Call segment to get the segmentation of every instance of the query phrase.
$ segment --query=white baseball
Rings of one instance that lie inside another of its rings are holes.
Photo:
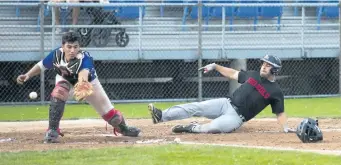
[[[174,142],[177,143],[181,142],[181,139],[180,138],[176,138],[175,137]]]
[[[30,99],[36,99],[38,95],[37,94],[36,92],[31,92],[29,95]]]

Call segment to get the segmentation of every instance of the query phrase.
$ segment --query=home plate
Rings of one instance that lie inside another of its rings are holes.
[[[156,139],[152,140],[148,140],[136,141],[137,144],[152,144],[164,142],[167,140],[165,139]]]
[[[9,142],[16,140],[13,138],[7,138],[5,139],[0,139],[0,143]]]
[[[110,137],[114,137],[121,136],[119,133],[118,135],[112,134],[95,134],[98,136]]]
[[[113,134],[86,134],[84,135],[76,135],[78,136],[87,137],[91,137],[95,136],[100,137],[118,137],[122,135],[118,134],[117,136]]]

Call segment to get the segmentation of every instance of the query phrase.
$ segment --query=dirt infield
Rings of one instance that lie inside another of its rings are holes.
[[[200,123],[208,122],[209,120],[198,118],[194,118],[189,120],[176,121],[154,125],[150,119],[129,119],[127,120],[130,125],[139,126],[142,130],[140,137],[134,138],[130,137],[114,136],[111,129],[108,125],[108,130],[105,129],[105,121],[95,119],[83,120],[62,120],[61,124],[61,128],[65,136],[60,138],[61,143],[55,144],[43,144],[42,141],[47,124],[47,121],[19,122],[0,122],[0,152],[4,152],[9,151],[13,152],[17,151],[38,150],[81,148],[96,148],[123,145],[138,145],[151,142],[172,142],[176,138],[180,138],[182,142],[188,142],[209,143],[235,145],[274,147],[279,147],[303,150],[331,150],[340,152],[341,148],[341,119],[319,119],[320,127],[324,135],[324,141],[317,143],[305,144],[301,142],[295,134],[288,134],[282,133],[280,128],[275,119],[262,119],[252,120],[245,124],[238,130],[234,133],[226,134],[175,134],[171,132],[172,126],[181,123],[186,124],[192,121],[197,121]],[[289,119],[289,125],[294,128],[303,119]]]

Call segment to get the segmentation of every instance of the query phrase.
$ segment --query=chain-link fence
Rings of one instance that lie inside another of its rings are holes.
[[[32,78],[32,81],[27,82],[24,86],[17,85],[15,80],[18,75],[29,69],[37,62],[39,61],[40,47],[40,43],[39,39],[41,34],[38,25],[38,12],[31,12],[32,10],[39,11],[38,3],[17,3],[2,1],[0,7],[0,55],[0,70],[1,68],[0,77],[0,103],[23,102],[34,102],[27,97],[31,91],[37,91],[39,94],[40,88],[40,76]]]
[[[4,42],[0,43],[0,66],[2,70],[0,78],[1,95],[0,99],[1,103],[37,102],[49,100],[49,96],[54,86],[54,71],[46,71],[42,77],[34,77],[23,86],[15,84],[15,78],[20,74],[26,72],[52,49],[61,45],[61,35],[67,31],[77,31],[82,37],[81,47],[91,53],[95,60],[95,65],[99,79],[111,100],[120,102],[171,101],[199,100],[203,98],[225,97],[233,92],[239,84],[233,81],[229,81],[217,72],[200,75],[198,68],[213,62],[237,69],[259,70],[260,64],[257,59],[268,53],[274,53],[282,59],[283,67],[277,79],[286,97],[314,96],[324,95],[331,96],[339,94],[340,89],[339,34],[339,24],[338,17],[327,19],[319,10],[320,6],[336,7],[335,3],[321,4],[312,3],[262,4],[247,3],[229,4],[224,1],[213,3],[183,3],[183,1],[144,1],[140,3],[125,3],[113,1],[109,3],[88,2],[76,3],[51,3],[33,2],[21,6],[19,16],[17,6],[2,3],[0,29],[3,33],[0,37]],[[32,91],[36,91],[39,95],[37,100],[28,100],[28,94]],[[265,13],[278,10],[281,17],[274,15],[269,19]],[[75,17],[76,13],[79,6],[79,15]],[[40,24],[44,24],[44,28],[40,28]]]

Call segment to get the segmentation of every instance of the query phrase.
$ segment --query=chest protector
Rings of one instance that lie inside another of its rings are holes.
[[[61,76],[68,81],[73,85],[74,85],[77,83],[78,79],[78,74],[80,70],[80,66],[82,65],[83,56],[83,52],[81,50],[78,54],[76,58],[70,60],[69,63],[65,63],[64,56],[64,52],[61,50],[63,49],[59,49],[55,51],[53,61],[54,68],[53,68],[56,73]]]

